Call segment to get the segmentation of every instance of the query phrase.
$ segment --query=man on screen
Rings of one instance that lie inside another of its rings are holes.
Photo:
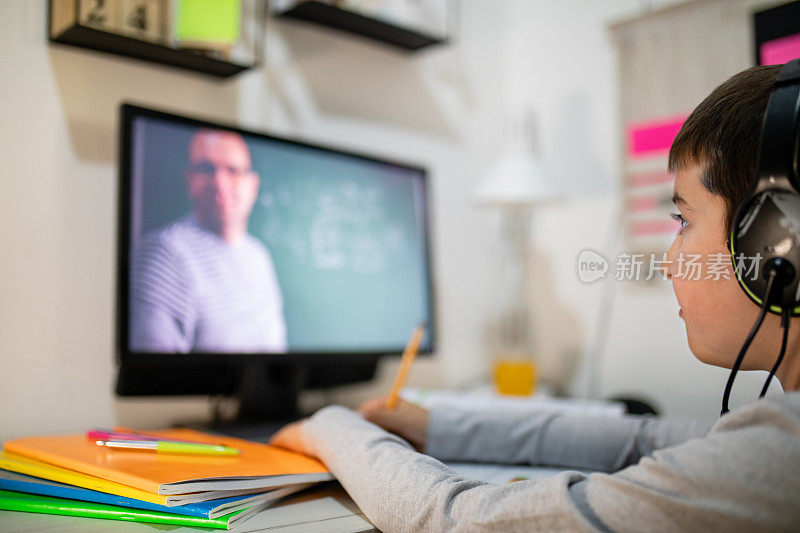
[[[251,166],[249,149],[241,135],[223,130],[200,130],[192,137],[189,147],[189,166],[185,174],[188,195],[194,207],[191,213],[146,237],[134,253],[131,277],[130,349],[139,352],[176,353],[199,352],[246,353],[274,353],[287,351],[286,330],[282,309],[282,296],[270,256],[262,243],[247,233],[248,220],[258,194],[260,179]]]

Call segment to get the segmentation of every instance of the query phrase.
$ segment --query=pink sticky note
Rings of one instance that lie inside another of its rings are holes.
[[[636,236],[675,234],[680,228],[680,223],[673,220],[656,220],[654,221],[645,221],[637,222],[632,225],[632,233]]]
[[[687,116],[688,115],[680,115],[682,116],[650,122],[633,124],[628,127],[628,147],[629,155],[636,157],[641,157],[653,155],[663,152],[668,151],[674,139],[681,127]]]
[[[645,197],[635,197],[630,199],[629,206],[631,211],[645,211],[654,209],[658,206],[658,202],[655,198],[651,196]]]
[[[762,43],[760,47],[760,62],[764,65],[769,65],[782,64],[793,59],[800,58],[800,34],[796,34]]]
[[[644,186],[648,186],[656,184],[672,182],[673,180],[673,176],[665,170],[662,171],[644,172],[631,175],[629,179],[629,184],[633,187]]]

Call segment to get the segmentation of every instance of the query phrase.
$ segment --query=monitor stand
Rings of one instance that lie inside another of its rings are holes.
[[[174,425],[256,441],[265,442],[280,428],[309,414],[300,412],[298,397],[302,389],[322,389],[368,381],[374,378],[377,365],[377,357],[363,360],[298,362],[273,362],[259,361],[243,363],[236,368],[219,368],[217,375],[227,374],[230,390],[239,403],[237,415],[232,418],[225,418],[218,407],[214,408],[211,420],[181,420]],[[135,377],[133,370],[128,369],[128,373]],[[118,391],[127,389],[118,385]],[[128,383],[120,378],[120,383]],[[220,390],[221,394],[230,394]]]
[[[239,373],[234,394],[239,403],[237,415],[232,419],[224,419],[218,410],[214,409],[213,417],[209,424],[191,425],[198,429],[257,441],[266,442],[272,434],[285,425],[302,418],[298,406],[298,396],[304,383],[307,370],[304,366],[291,363],[249,363],[243,365]]]
[[[232,420],[225,420],[216,411],[210,424],[191,425],[199,429],[256,441],[266,442],[272,434],[288,423],[298,420],[311,413],[301,413],[298,401],[299,392],[305,388],[324,388],[368,381],[374,378],[378,360],[374,359],[369,360],[341,362],[328,361],[309,363],[283,362],[256,362],[243,365],[239,373],[235,393],[239,401],[238,415]]]
[[[243,367],[235,395],[239,398],[239,408],[237,418],[238,423],[259,422],[270,420],[291,420],[300,418],[298,406],[298,396],[304,383],[307,370],[305,366],[289,363],[252,363]]]

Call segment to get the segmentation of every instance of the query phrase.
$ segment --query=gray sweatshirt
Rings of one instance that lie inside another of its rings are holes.
[[[800,392],[758,401],[735,410],[716,421],[681,423],[641,417],[605,418],[541,414],[431,410],[425,454],[417,453],[406,441],[360,418],[357,414],[337,405],[320,410],[303,425],[303,437],[372,522],[383,531],[733,531],[800,531]],[[443,460],[562,466],[602,471],[588,475],[567,471],[549,478],[495,485],[463,478],[433,457]]]

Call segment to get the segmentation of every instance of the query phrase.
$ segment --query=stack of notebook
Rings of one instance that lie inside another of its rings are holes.
[[[234,438],[211,435],[184,429],[148,433],[160,439],[189,441],[227,446],[240,450],[237,455],[189,455],[158,453],[150,451],[109,449],[82,435],[73,435],[21,438],[5,442],[0,460],[0,509],[226,529],[242,523],[284,497],[304,489],[315,483],[332,479],[326,468],[314,459],[267,445]]]

